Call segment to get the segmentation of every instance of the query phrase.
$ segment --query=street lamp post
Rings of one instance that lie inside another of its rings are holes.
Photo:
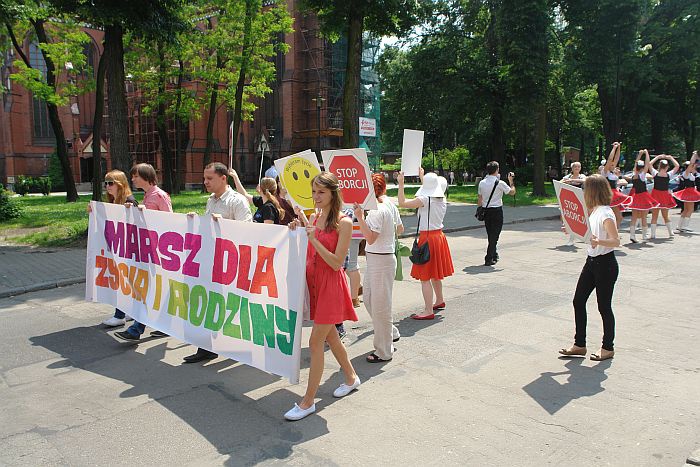
[[[320,90],[319,90],[316,98],[311,99],[316,102],[317,116],[317,139],[318,157],[321,158],[321,115],[322,101],[326,99],[321,97]]]

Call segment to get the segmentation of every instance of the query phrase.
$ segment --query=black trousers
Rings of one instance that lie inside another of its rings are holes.
[[[498,256],[497,249],[497,245],[503,224],[503,212],[502,207],[494,207],[492,208],[486,208],[484,220],[488,238],[488,243],[487,252],[485,257],[485,261],[495,260]]]
[[[603,322],[603,332],[602,349],[614,351],[613,343],[615,335],[615,320],[612,308],[612,298],[615,284],[620,270],[613,251],[607,254],[595,257],[588,256],[578,281],[573,301],[576,327],[575,344],[580,347],[586,347],[586,332],[587,318],[586,303],[591,293],[595,288],[599,312]]]

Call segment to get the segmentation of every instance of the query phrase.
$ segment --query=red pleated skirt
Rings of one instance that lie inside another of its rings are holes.
[[[670,209],[676,207],[676,201],[668,190],[659,190],[653,189],[651,193],[652,198],[659,203],[660,203],[658,207],[661,209]]]
[[[695,187],[690,187],[673,193],[672,196],[677,199],[684,202],[700,202],[700,193]]]
[[[653,198],[647,191],[640,193],[632,192],[631,196],[632,200],[631,203],[624,206],[628,209],[633,210],[641,210],[641,211],[653,209],[659,207],[660,203]]]
[[[432,279],[441,280],[453,274],[454,270],[449,247],[447,240],[442,230],[434,230],[430,231],[420,231],[418,242],[420,246],[427,241],[429,245],[430,255],[430,260],[426,263],[421,265],[413,264],[411,271],[411,276],[416,279],[423,281],[427,281]]]
[[[613,196],[610,206],[612,207],[616,207],[620,206],[623,207],[628,204],[631,203],[632,199],[630,196],[625,195],[617,189],[612,190]]]

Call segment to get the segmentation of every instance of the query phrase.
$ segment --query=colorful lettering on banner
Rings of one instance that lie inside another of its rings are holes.
[[[577,187],[562,183],[555,180],[553,181],[563,219],[569,232],[573,233],[577,237],[585,242],[589,241],[591,234],[588,219],[588,213],[586,208],[582,189]]]
[[[322,156],[325,167],[338,178],[345,207],[352,207],[355,202],[367,210],[378,208],[371,178],[372,173],[368,161],[366,151],[362,148],[322,151]]]
[[[126,311],[137,320],[176,338],[274,374],[289,378],[294,383],[298,382],[301,350],[301,311],[304,301],[307,238],[302,232],[293,232],[283,226],[235,222],[223,219],[216,222],[209,216],[191,218],[185,215],[148,210],[127,210],[124,206],[93,202],[89,224],[86,299],[111,305]]]

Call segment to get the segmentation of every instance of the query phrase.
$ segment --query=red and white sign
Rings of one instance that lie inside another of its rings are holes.
[[[577,187],[559,182],[555,180],[554,185],[563,219],[569,232],[573,233],[576,237],[588,243],[591,235],[588,218],[588,213],[586,208],[582,189]]]
[[[366,210],[377,209],[377,203],[371,178],[372,173],[368,163],[366,152],[363,148],[321,151],[324,167],[332,173],[338,178],[345,207],[351,207],[356,202]]]
[[[363,117],[359,117],[359,135],[369,137],[376,137],[376,119],[367,118]]]

